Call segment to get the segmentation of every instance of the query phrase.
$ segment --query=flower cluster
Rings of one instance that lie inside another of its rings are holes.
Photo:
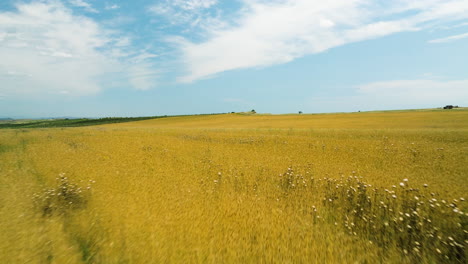
[[[436,194],[423,191],[427,188],[427,184],[423,184],[424,189],[412,188],[407,178],[399,183],[400,189],[393,185],[391,189],[375,188],[363,181],[361,177],[351,176],[347,178],[336,179],[324,178],[325,195],[323,203],[334,222],[341,222],[345,230],[351,235],[360,236],[386,249],[397,247],[401,253],[415,261],[420,260],[423,255],[432,259],[436,262],[446,262],[465,263],[468,230],[468,213],[462,211],[460,207],[465,198],[454,199],[450,202],[437,198]]]
[[[55,213],[62,214],[72,209],[85,208],[89,194],[92,188],[92,184],[96,182],[92,180],[88,182],[87,186],[83,188],[76,184],[71,182],[69,178],[65,176],[65,173],[61,173],[57,179],[56,177],[57,186],[52,188],[44,188],[41,192],[33,194],[34,203],[41,211],[44,216],[51,215]]]

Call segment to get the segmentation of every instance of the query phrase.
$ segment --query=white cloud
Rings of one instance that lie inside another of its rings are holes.
[[[468,33],[462,33],[464,34],[460,34],[447,37],[436,39],[434,39],[427,42],[431,43],[443,43],[450,42],[458,40],[465,38],[468,38]]]
[[[81,7],[85,9],[86,11],[94,13],[98,13],[99,12],[88,3],[83,0],[69,0],[69,3],[74,6],[79,7]]]
[[[468,101],[468,80],[454,80],[450,81],[428,80],[420,79],[422,80],[398,80],[392,81],[376,82],[358,86],[358,93],[365,96],[373,96],[381,98],[382,101],[393,100],[399,102],[428,102],[440,103],[454,101]]]
[[[213,22],[213,18],[205,11],[217,4],[217,0],[166,0],[154,5],[153,5],[148,8],[148,11],[154,14],[167,20],[170,24],[174,25],[187,24],[191,27],[199,26],[203,22]]]
[[[196,42],[179,38],[178,43],[183,55],[182,61],[186,66],[188,73],[180,81],[187,82],[210,77],[218,73],[230,70],[254,67],[263,67],[288,62],[305,55],[317,53],[348,43],[381,37],[400,32],[419,30],[436,26],[446,23],[468,19],[468,0],[423,0],[407,1],[399,0],[382,2],[369,0],[331,0],[327,1],[293,0],[264,1],[256,0],[245,0],[240,17],[230,27],[206,27],[205,35],[210,36],[202,42]]]
[[[468,22],[462,22],[464,23],[457,24],[451,27],[451,28],[455,28],[464,27],[468,26]]]
[[[151,53],[144,51],[138,55],[134,56],[132,59],[133,62],[137,63],[145,61],[148,59],[155,58],[159,56],[156,54]]]
[[[462,105],[468,101],[468,80],[447,80],[418,79],[414,80],[399,80],[376,82],[360,85],[354,87],[354,95],[344,96],[335,96],[315,98],[310,99],[309,103],[309,107],[316,107],[321,109],[325,112],[330,111],[345,111],[346,109],[365,110],[403,109],[436,107],[440,107],[449,104],[458,105]]]
[[[124,48],[124,44],[129,41],[124,37],[115,35],[116,31],[108,31],[91,19],[75,15],[58,1],[50,1],[17,5],[17,11],[0,13],[0,70],[0,93],[10,96],[32,97],[64,94],[64,90],[71,96],[89,95],[97,93],[104,88],[103,81],[114,76],[118,76],[122,79],[121,86],[128,84],[136,89],[149,89],[149,84],[142,84],[145,77],[151,84],[157,76],[156,72],[150,64],[141,60],[135,62],[133,57],[137,57],[141,54]],[[139,77],[139,82],[132,81],[134,76],[125,72],[128,67],[139,67],[140,71],[145,69],[145,75]]]
[[[131,39],[128,37],[121,37],[116,40],[115,46],[119,47],[123,47],[128,46],[131,44]]]
[[[191,15],[187,12],[197,12],[201,10],[210,8],[217,4],[217,0],[165,0],[161,3],[155,4],[149,7],[148,10],[153,13],[159,15],[181,15],[181,13],[185,13],[183,14],[189,16]]]
[[[120,6],[116,4],[112,4],[106,3],[105,8],[106,10],[110,10],[119,9],[120,7]]]
[[[209,8],[217,4],[217,0],[171,0],[170,2],[176,7],[186,10],[193,10],[198,9]]]
[[[156,81],[157,75],[151,68],[151,65],[139,64],[134,64],[136,65],[132,65],[126,70],[129,74],[129,80],[130,84],[138,90],[148,90],[156,86],[157,85]]]

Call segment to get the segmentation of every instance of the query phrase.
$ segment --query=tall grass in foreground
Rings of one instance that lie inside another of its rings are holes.
[[[400,255],[398,262],[417,263],[467,263],[466,248],[468,244],[468,214],[458,207],[466,201],[463,197],[448,202],[429,190],[427,185],[420,186],[421,188],[412,187],[407,179],[388,188],[377,188],[363,181],[363,177],[352,176],[336,178],[314,177],[307,170],[303,174],[295,172],[291,166],[285,173],[279,174],[276,190],[265,196],[256,192],[261,184],[250,186],[241,180],[223,176],[221,172],[212,176],[212,180],[200,182],[201,191],[206,199],[213,202],[213,209],[218,209],[216,200],[222,199],[223,191],[234,190],[240,194],[253,187],[254,196],[249,199],[251,203],[256,204],[255,200],[262,200],[268,206],[275,208],[280,199],[284,205],[283,210],[287,208],[305,215],[303,219],[315,228],[328,228],[368,242],[381,249],[375,256],[375,262],[387,262],[391,256],[395,262],[395,255]],[[83,189],[61,174],[57,181],[57,187],[46,189],[32,196],[38,218],[64,217],[64,221],[69,221],[75,210],[85,210],[87,201],[92,197],[84,190],[90,190],[90,185]],[[73,234],[74,239],[79,245],[83,260],[88,263],[106,262],[109,256],[100,255],[99,248],[103,246],[85,237],[80,238]],[[214,259],[202,258],[197,261],[223,261],[225,253],[219,252],[219,257]],[[270,256],[269,262],[280,262],[281,256]],[[258,261],[266,261],[266,257],[259,252]],[[256,238],[254,235],[253,240],[244,245],[255,243]],[[228,232],[229,228],[223,231]]]
[[[295,173],[291,167],[287,172],[281,175],[280,184],[287,195],[292,195],[293,192],[312,191],[323,193],[322,202],[324,206],[322,219],[314,205],[312,212],[314,223],[322,223],[333,224],[342,228],[351,236],[359,236],[377,245],[383,249],[382,254],[379,261],[385,261],[387,251],[397,251],[405,258],[414,263],[467,263],[466,249],[468,242],[468,213],[462,211],[459,207],[466,200],[462,197],[448,202],[429,190],[427,184],[418,187],[410,185],[407,179],[386,189],[375,187],[365,182],[362,177],[354,176],[343,177],[336,179],[324,177],[316,179]]]

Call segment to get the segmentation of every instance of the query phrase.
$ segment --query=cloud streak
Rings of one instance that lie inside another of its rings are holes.
[[[398,80],[392,81],[376,82],[358,86],[357,90],[359,94],[367,96],[374,96],[379,98],[383,101],[386,100],[399,102],[416,103],[429,103],[440,104],[445,102],[447,103],[459,101],[466,101],[468,98],[468,80],[457,80],[443,81],[419,79],[421,80]]]
[[[331,111],[349,111],[350,109],[361,110],[407,109],[414,108],[425,108],[438,106],[440,107],[449,104],[464,106],[462,105],[468,101],[468,80],[444,80],[422,79],[416,79],[412,80],[398,80],[374,82],[360,85],[353,87],[353,95],[341,96],[309,98],[308,105],[324,112]]]
[[[161,19],[169,24],[163,27],[172,26],[178,26],[183,25],[185,29],[180,33],[185,33],[195,31],[192,29],[207,28],[211,28],[220,22],[220,18],[212,15],[210,11],[218,4],[218,0],[164,0],[147,8],[148,12],[156,16],[156,18]]]
[[[257,67],[262,67],[289,62],[297,58],[311,54],[323,52],[329,49],[350,43],[381,37],[400,32],[416,31],[442,25],[446,23],[468,19],[468,0],[427,0],[378,2],[367,0],[332,0],[325,2],[304,0],[260,1],[245,1],[239,17],[230,27],[208,29],[205,33],[209,38],[198,42],[178,37],[177,42],[182,53],[182,63],[186,66],[187,73],[179,81],[188,82],[211,77],[225,71]]]
[[[70,0],[69,3],[74,6],[76,7],[80,7],[85,9],[86,11],[94,13],[99,13],[99,11],[94,8],[88,3],[83,0]]]
[[[116,4],[112,4],[106,3],[105,8],[107,10],[112,10],[119,9],[120,7],[120,6]]]
[[[431,43],[445,43],[454,41],[466,38],[468,38],[468,33],[462,33],[464,34],[460,34],[447,37],[436,39],[434,39],[427,42]]]

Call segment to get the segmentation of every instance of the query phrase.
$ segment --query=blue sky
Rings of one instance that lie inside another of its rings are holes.
[[[296,113],[343,112],[392,109],[429,108],[452,104],[466,106],[468,102],[468,0],[330,0],[326,1],[304,0],[139,0],[129,1],[95,0],[30,1],[2,0],[0,4],[0,116],[17,118],[73,116],[78,117],[139,116],[212,113],[255,110],[262,113]]]

